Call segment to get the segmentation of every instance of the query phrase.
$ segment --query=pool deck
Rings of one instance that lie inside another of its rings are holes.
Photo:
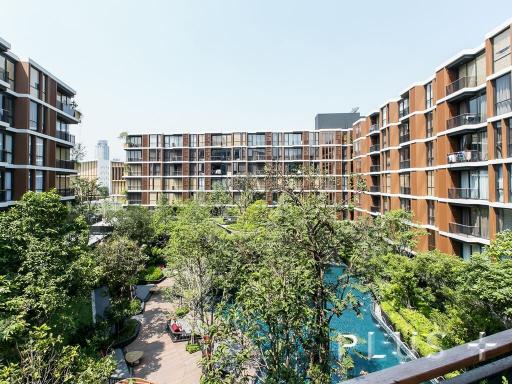
[[[134,367],[134,377],[142,378],[157,384],[199,384],[201,375],[201,370],[199,363],[201,356],[200,351],[190,355],[185,349],[186,342],[173,343],[165,330],[167,313],[174,308],[173,304],[163,299],[161,293],[155,292],[147,302],[144,313],[138,316],[142,324],[140,333],[136,340],[126,347],[126,352],[133,351],[144,351],[144,356],[140,365]],[[158,287],[168,287],[171,283],[169,278],[158,284]]]

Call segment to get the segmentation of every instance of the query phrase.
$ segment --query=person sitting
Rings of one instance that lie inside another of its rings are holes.
[[[173,323],[171,326],[171,328],[172,332],[177,333],[178,333],[182,332],[182,329],[177,323]]]

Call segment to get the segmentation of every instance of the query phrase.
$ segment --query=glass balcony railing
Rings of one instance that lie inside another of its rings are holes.
[[[401,118],[405,116],[409,115],[409,107],[405,108],[404,108],[399,111],[399,118]]]
[[[464,88],[472,87],[476,87],[477,84],[476,77],[470,76],[468,77],[463,77],[456,80],[450,84],[446,86],[446,94],[447,96]]]
[[[70,169],[74,169],[75,167],[75,161],[71,160],[65,160],[57,159],[56,162],[56,166],[57,168]]]
[[[487,156],[481,152],[476,150],[467,150],[465,151],[460,151],[448,154],[447,159],[449,164],[461,163],[466,162],[471,162],[482,161],[487,160]]]
[[[377,124],[372,124],[370,127],[369,132],[372,133],[379,132],[379,125]]]
[[[8,82],[9,78],[9,74],[7,70],[0,68],[0,80],[5,81],[3,82]]]
[[[0,108],[0,121],[10,124],[12,124],[13,120],[13,118],[12,111],[5,109]]]
[[[69,142],[73,144],[75,143],[75,136],[69,133],[70,132],[61,131],[57,130],[56,133],[56,137],[65,141]]]
[[[403,160],[399,162],[399,168],[401,169],[405,169],[410,168],[410,160]]]
[[[400,193],[403,194],[410,195],[411,193],[411,188],[409,187],[400,187]]]
[[[375,145],[371,145],[370,148],[369,152],[376,152],[380,150],[380,144],[373,144]]]
[[[487,235],[482,230],[480,226],[474,225],[466,225],[458,223],[450,222],[449,225],[449,232],[455,234],[470,237],[487,238]]]
[[[57,108],[64,112],[65,113],[74,117],[75,117],[75,108],[72,104],[64,103],[61,101],[57,101]]]
[[[58,187],[57,192],[60,196],[65,197],[74,196],[74,189],[70,188],[59,188]]]
[[[375,185],[371,185],[373,186],[370,186],[370,192],[380,192],[380,186]]]
[[[373,205],[370,207],[370,211],[374,213],[378,213],[382,210],[381,209],[380,205]]]
[[[495,104],[495,115],[499,115],[507,113],[512,111],[512,99],[507,99],[509,100],[504,100],[499,102]]]
[[[448,197],[451,199],[479,199],[481,198],[481,194],[479,189],[475,188],[451,188],[449,189],[448,190]]]
[[[127,202],[129,205],[140,205],[142,204],[142,200],[138,199],[128,199]]]
[[[403,134],[399,135],[399,142],[400,144],[410,141],[410,137],[409,133],[405,133],[407,134]]]
[[[470,125],[479,124],[485,121],[482,115],[475,113],[465,113],[467,114],[462,114],[454,117],[448,120],[447,123],[447,129],[451,129],[465,125]]]
[[[379,172],[380,170],[380,165],[371,165],[370,168],[370,172]]]

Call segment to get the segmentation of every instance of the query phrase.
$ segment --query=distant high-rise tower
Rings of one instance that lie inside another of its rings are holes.
[[[110,194],[110,167],[109,148],[107,140],[100,140],[97,142],[96,149],[97,171],[99,184],[103,186],[108,188]]]

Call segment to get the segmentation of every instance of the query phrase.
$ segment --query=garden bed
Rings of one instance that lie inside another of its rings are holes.
[[[137,337],[140,331],[141,324],[138,320],[134,319],[129,319],[126,323],[125,327],[121,331],[118,336],[114,341],[112,348],[123,348],[133,342]]]

